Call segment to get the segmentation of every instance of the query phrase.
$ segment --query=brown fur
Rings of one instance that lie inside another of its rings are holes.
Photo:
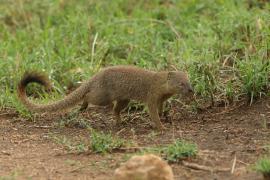
[[[174,180],[172,168],[170,167],[166,161],[164,161],[159,157],[155,155],[149,154],[150,155],[134,156],[131,158],[126,162],[122,164],[119,168],[115,170],[114,175],[114,180]]]
[[[187,75],[183,72],[179,71],[161,72],[156,72],[147,70],[132,66],[112,66],[104,69],[100,71],[74,91],[61,100],[45,105],[34,104],[26,97],[25,88],[29,82],[36,82],[46,86],[48,89],[50,86],[48,79],[43,75],[36,73],[26,73],[18,85],[18,94],[21,101],[30,111],[41,112],[50,112],[63,110],[71,107],[82,101],[83,102],[81,110],[87,109],[88,104],[103,106],[111,105],[114,101],[115,103],[113,109],[114,114],[116,118],[116,122],[120,123],[120,113],[128,104],[130,100],[134,100],[147,104],[151,118],[157,128],[161,129],[163,128],[158,115],[162,113],[163,102],[173,95],[176,94],[192,92],[192,88],[189,82]]]

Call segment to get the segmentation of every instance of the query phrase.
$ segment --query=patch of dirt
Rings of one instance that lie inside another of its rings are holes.
[[[197,157],[188,160],[188,162],[219,169],[232,168],[234,160],[236,162],[234,172],[227,171],[223,172],[195,170],[183,165],[180,163],[171,164],[176,179],[262,179],[262,175],[251,170],[251,165],[263,154],[268,153],[265,145],[270,145],[270,131],[269,127],[270,117],[270,99],[258,102],[252,106],[244,106],[234,109],[215,108],[198,114],[191,113],[183,109],[178,104],[173,104],[166,116],[162,118],[163,123],[167,129],[165,133],[161,134],[156,133],[150,126],[148,114],[139,112],[122,113],[125,123],[120,127],[114,127],[111,113],[103,109],[90,109],[86,112],[75,117],[82,118],[95,129],[106,132],[110,132],[123,138],[134,142],[141,147],[157,146],[171,143],[174,139],[178,138],[188,140],[196,143],[199,149],[199,153]],[[85,141],[89,140],[89,131],[76,125],[68,127],[63,125],[63,119],[67,119],[67,115],[41,115],[36,117],[34,121],[19,118],[8,113],[3,110],[0,114],[0,177],[3,176],[18,179],[110,179],[114,170],[119,167],[120,163],[127,160],[127,154],[118,152],[109,154],[101,155],[90,153],[71,153],[62,145],[53,140],[51,137],[64,137],[77,141]]]

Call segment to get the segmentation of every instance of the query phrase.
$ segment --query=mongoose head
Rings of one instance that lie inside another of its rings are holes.
[[[191,85],[187,74],[181,71],[170,71],[169,73],[168,71],[167,84],[168,82],[168,87],[172,93],[182,94],[193,94],[193,89]]]

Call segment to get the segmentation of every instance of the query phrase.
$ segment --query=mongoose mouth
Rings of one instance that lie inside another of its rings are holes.
[[[190,94],[194,94],[194,90],[192,86],[191,87],[191,83],[190,85],[188,82],[187,87],[186,93]]]
[[[187,84],[181,87],[181,89],[182,93],[187,94],[194,94],[194,91],[191,85]]]
[[[194,94],[194,91],[192,87],[189,89],[188,88],[188,93],[190,93]]]

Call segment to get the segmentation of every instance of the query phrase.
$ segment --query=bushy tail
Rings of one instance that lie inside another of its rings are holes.
[[[32,103],[28,98],[26,94],[26,86],[30,83],[34,82],[43,85],[48,90],[52,89],[51,88],[51,84],[48,78],[48,77],[43,74],[36,72],[26,72],[20,81],[18,85],[18,96],[21,101],[30,111],[37,112],[51,112],[60,111],[71,107],[75,105],[81,101],[85,95],[89,90],[87,84],[83,84],[78,88],[70,94],[63,99],[46,105]]]

